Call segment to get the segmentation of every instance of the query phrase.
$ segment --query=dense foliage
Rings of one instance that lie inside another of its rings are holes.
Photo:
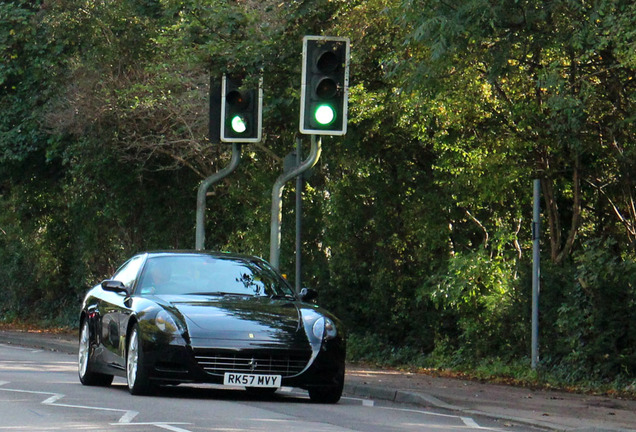
[[[349,36],[352,44],[349,133],[343,138],[325,138],[323,156],[304,188],[304,284],[318,288],[323,302],[345,321],[352,335],[351,355],[369,360],[393,356],[404,362],[465,367],[488,361],[529,363],[530,337],[532,178],[542,180],[542,239],[541,365],[569,380],[600,379],[630,386],[636,379],[636,139],[634,102],[636,81],[636,4],[627,0],[487,0],[468,0],[456,4],[437,0],[315,0],[280,2],[265,0],[6,0],[0,4],[0,190],[0,320],[33,319],[49,323],[73,325],[81,296],[90,285],[107,276],[121,260],[139,250],[194,247],[195,195],[200,181],[228,164],[229,147],[208,142],[208,82],[226,72],[265,76],[264,142],[245,147],[244,159],[236,173],[215,187],[207,203],[206,247],[268,256],[271,188],[297,138],[302,36],[309,33]],[[281,271],[294,273],[292,185],[285,192]]]

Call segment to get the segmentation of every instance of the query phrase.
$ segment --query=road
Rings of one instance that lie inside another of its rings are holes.
[[[0,431],[22,431],[35,432],[87,430],[91,431],[154,432],[168,431],[181,432],[213,431],[342,432],[348,431],[381,432],[472,431],[501,430],[502,426],[490,420],[458,416],[448,412],[434,412],[403,405],[344,397],[338,405],[322,405],[311,403],[304,391],[293,389],[282,389],[274,397],[262,398],[251,396],[239,389],[228,389],[210,386],[184,386],[163,388],[159,395],[147,397],[130,396],[124,381],[117,379],[110,388],[85,387],[78,382],[75,355],[0,344]],[[530,429],[510,426],[504,430],[515,432],[526,431]]]

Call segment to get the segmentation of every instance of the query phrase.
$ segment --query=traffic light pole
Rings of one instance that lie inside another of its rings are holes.
[[[296,251],[295,284],[296,293],[300,293],[302,286],[302,207],[302,194],[304,182],[303,174],[296,177],[296,204],[295,208],[296,228],[296,237],[295,241]],[[296,166],[300,166],[302,159],[302,139],[297,137],[296,144]]]
[[[207,178],[200,184],[197,195],[196,226],[196,235],[195,248],[199,251],[204,250],[205,236],[205,221],[206,199],[207,191],[212,185],[226,177],[234,171],[240,162],[241,158],[241,143],[232,143],[232,155],[230,163],[228,166],[215,174]]]
[[[533,216],[532,229],[533,251],[532,289],[532,320],[531,324],[532,328],[531,333],[531,366],[532,370],[536,370],[539,360],[539,307],[540,285],[540,192],[540,179],[535,179],[533,185]]]
[[[290,180],[302,174],[313,167],[319,159],[321,154],[321,138],[315,135],[311,135],[311,147],[310,154],[306,160],[294,170],[280,175],[273,186],[272,195],[271,227],[270,236],[270,263],[275,269],[279,269],[281,234],[282,210],[282,195],[285,183]]]

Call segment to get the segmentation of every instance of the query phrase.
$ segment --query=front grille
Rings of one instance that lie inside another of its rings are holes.
[[[305,368],[309,361],[310,357],[310,353],[299,352],[253,351],[243,351],[237,352],[195,348],[194,353],[197,364],[209,374],[222,375],[226,372],[262,374],[274,374],[286,377],[297,375]]]

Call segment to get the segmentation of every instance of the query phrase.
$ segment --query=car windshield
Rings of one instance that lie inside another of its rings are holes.
[[[283,278],[278,274],[264,261],[243,259],[230,257],[218,257],[207,255],[186,255],[180,256],[168,255],[148,258],[137,287],[137,292],[143,295],[161,294],[192,294],[222,296],[230,296],[234,295],[247,296],[293,297],[293,291]]]

